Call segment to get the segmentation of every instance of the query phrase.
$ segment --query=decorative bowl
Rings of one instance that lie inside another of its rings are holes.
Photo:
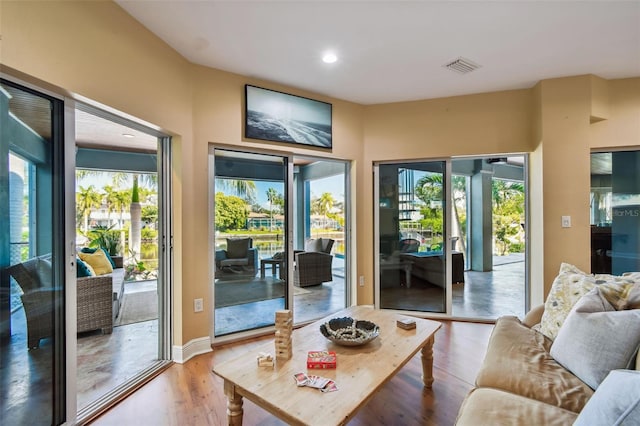
[[[375,339],[379,334],[379,327],[375,324],[369,321],[363,320],[357,320],[350,317],[341,317],[332,319],[319,326],[321,333],[328,339],[340,345],[347,346],[356,346],[363,345]]]

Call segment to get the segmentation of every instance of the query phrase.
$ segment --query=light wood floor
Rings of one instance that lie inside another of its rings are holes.
[[[485,353],[487,344],[493,325],[487,324],[443,321],[443,327],[436,333],[434,349],[434,382],[432,390],[422,387],[420,353],[415,357],[377,393],[369,403],[363,407],[349,425],[453,425],[462,400],[472,387]],[[226,400],[223,393],[223,381],[210,371],[214,364],[251,350],[259,344],[274,338],[265,337],[258,339],[216,347],[213,352],[195,357],[183,365],[175,364],[96,420],[94,425],[222,425],[226,424]],[[277,418],[245,399],[244,406],[244,425],[284,425]],[[349,389],[339,389],[345,396],[349,397]]]

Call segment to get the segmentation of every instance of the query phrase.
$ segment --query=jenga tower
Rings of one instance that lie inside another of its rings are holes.
[[[290,359],[292,356],[292,342],[291,337],[293,326],[293,315],[291,310],[278,310],[275,315],[275,326],[276,330],[275,335],[275,349],[276,359]]]

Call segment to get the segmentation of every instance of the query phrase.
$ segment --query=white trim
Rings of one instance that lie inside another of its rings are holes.
[[[183,346],[173,345],[173,355],[172,357],[174,362],[182,364],[186,362],[194,356],[213,351],[212,350],[209,336],[201,337],[202,338],[193,339],[188,342]]]

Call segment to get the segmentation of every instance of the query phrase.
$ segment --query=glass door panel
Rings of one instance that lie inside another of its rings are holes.
[[[272,155],[247,153],[214,149],[214,176],[213,189],[215,266],[213,287],[214,301],[214,333],[216,337],[247,330],[273,325],[275,312],[287,306],[288,277],[287,272],[288,248],[287,243],[287,157]]]
[[[504,315],[514,315],[522,318],[526,310],[526,243],[525,178],[527,174],[525,157],[521,155],[512,155],[504,157],[456,158],[451,160],[452,176],[451,180],[452,230],[452,316],[479,319],[494,319]]]
[[[348,163],[342,161],[295,157],[294,162],[293,191],[294,281],[293,285],[294,315],[294,323],[301,323],[321,318],[346,307],[348,303],[348,247],[345,226],[347,222],[347,206],[345,202],[347,191]],[[318,242],[320,247],[312,247]]]
[[[0,351],[0,416],[11,423],[40,425],[60,424],[65,421],[64,297],[65,293],[63,241],[61,236],[65,235],[62,200],[63,142],[59,131],[62,127],[62,102],[48,98],[2,80],[0,86],[0,331],[1,338]]]
[[[640,162],[640,151],[617,151],[595,153],[591,153],[591,272],[619,275],[625,272],[640,270],[640,173],[638,169]]]
[[[110,405],[115,398],[141,383],[167,362],[170,342],[166,335],[168,315],[164,302],[170,286],[168,270],[171,262],[163,242],[168,240],[170,232],[164,225],[169,216],[166,201],[169,197],[168,170],[164,165],[170,152],[169,141],[151,130],[83,104],[76,109],[76,185],[75,236],[78,271],[76,282],[77,294],[77,363],[76,380],[78,416],[81,422]]]
[[[379,302],[381,308],[413,311],[446,313],[447,275],[447,224],[448,216],[446,212],[446,163],[442,161],[428,162],[382,164],[378,166],[378,220],[379,238],[378,242]]]

